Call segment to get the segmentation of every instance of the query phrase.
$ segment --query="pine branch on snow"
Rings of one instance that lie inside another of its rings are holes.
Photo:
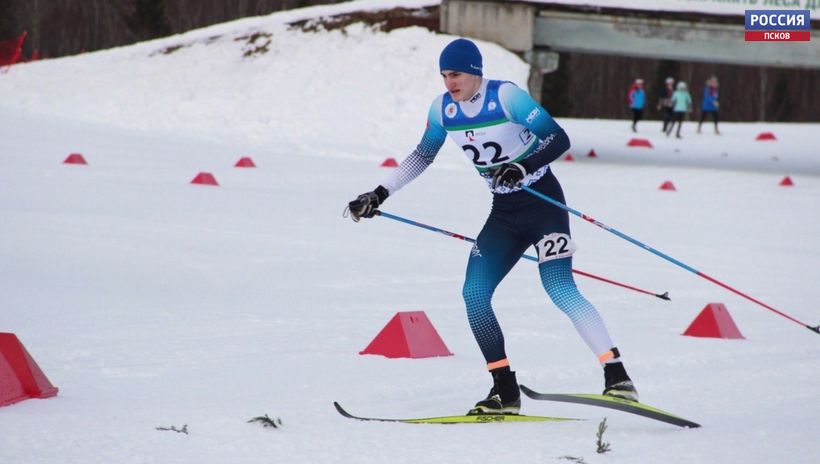
[[[259,416],[251,419],[247,421],[248,423],[259,422],[265,427],[269,427],[278,428],[283,425],[281,418],[272,419],[266,414],[263,416]]]
[[[607,428],[606,421],[605,417],[599,425],[597,435],[596,433],[597,439],[596,443],[597,447],[597,453],[602,454],[607,452],[611,450],[610,444],[606,442],[603,442],[603,435]]]
[[[188,434],[188,428],[187,424],[184,424],[181,429],[176,428],[176,426],[164,427],[156,427],[156,430],[165,431],[175,431],[173,432]]]
[[[586,462],[583,458],[566,455],[559,458],[559,459],[563,459],[579,464],[586,464]]]

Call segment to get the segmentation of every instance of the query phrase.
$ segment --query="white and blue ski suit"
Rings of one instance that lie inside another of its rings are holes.
[[[518,261],[527,248],[534,244],[538,252],[541,281],[550,298],[572,321],[579,333],[601,363],[613,358],[613,344],[598,311],[578,291],[572,275],[572,256],[576,247],[571,240],[568,213],[518,188],[499,187],[493,193],[492,209],[469,256],[463,290],[463,296],[471,329],[490,370],[510,365],[506,354],[503,334],[493,311],[491,300],[496,287]],[[458,102],[445,93],[434,100],[428,114],[427,127],[418,146],[382,184],[392,194],[417,177],[431,164],[448,136],[462,148],[480,174],[491,187],[493,170],[505,163],[520,163],[528,172],[521,183],[562,202],[565,201],[561,186],[548,165],[568,150],[570,143],[565,132],[548,113],[524,91],[510,82],[483,79],[478,91],[470,100]]]

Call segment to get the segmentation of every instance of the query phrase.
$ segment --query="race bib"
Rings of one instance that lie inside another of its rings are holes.
[[[543,263],[552,260],[564,258],[572,256],[577,249],[577,245],[573,242],[568,234],[560,233],[554,233],[545,236],[535,244],[538,254],[538,262]]]

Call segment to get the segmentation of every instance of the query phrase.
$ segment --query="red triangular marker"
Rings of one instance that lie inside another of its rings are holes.
[[[251,168],[255,168],[256,166],[252,159],[249,157],[243,157],[239,159],[235,165],[235,167]]]
[[[398,167],[398,163],[395,158],[390,157],[388,158],[387,158],[382,162],[381,167]]]
[[[64,160],[63,164],[77,164],[86,165],[88,164],[81,153],[72,153]]]
[[[59,390],[53,386],[37,364],[19,340],[14,333],[0,333],[0,406],[7,405],[30,398],[46,398],[56,396]]]
[[[688,336],[731,339],[744,339],[724,304],[720,303],[708,303],[693,321],[683,334]]]
[[[674,185],[671,181],[665,181],[659,188],[660,190],[675,191],[676,191],[676,189]]]
[[[756,140],[761,141],[775,141],[777,140],[775,136],[772,132],[761,132],[756,138]]]
[[[782,186],[794,186],[794,184],[790,176],[786,176],[780,181],[779,185]]]
[[[594,149],[590,149],[590,150],[587,155],[588,157],[592,158],[596,158],[597,156],[596,151],[595,153]]]
[[[575,160],[572,154],[568,152],[564,159],[564,161],[568,161],[570,162],[575,161]]]
[[[653,147],[650,141],[646,139],[637,138],[634,138],[630,139],[627,145],[631,147],[642,147],[653,148]]]
[[[217,186],[219,185],[216,180],[214,176],[210,173],[206,172],[201,172],[190,182],[193,184],[210,185]]]
[[[423,358],[439,356],[448,356],[452,355],[423,311],[397,312],[394,316],[364,350],[359,352],[360,355],[369,354],[381,355],[390,358]]]

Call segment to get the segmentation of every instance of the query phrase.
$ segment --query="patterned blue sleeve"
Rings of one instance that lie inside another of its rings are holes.
[[[531,97],[528,93],[511,83],[504,83],[499,89],[499,98],[506,115],[511,121],[522,125],[526,127],[542,141],[535,151],[521,163],[526,168],[527,172],[533,172],[557,159],[570,148],[570,142],[568,136],[547,111]]]
[[[447,135],[441,120],[441,104],[442,98],[440,95],[431,105],[428,113],[427,126],[420,142],[414,151],[410,153],[381,185],[385,187],[391,195],[419,176],[434,160],[445,140]]]

